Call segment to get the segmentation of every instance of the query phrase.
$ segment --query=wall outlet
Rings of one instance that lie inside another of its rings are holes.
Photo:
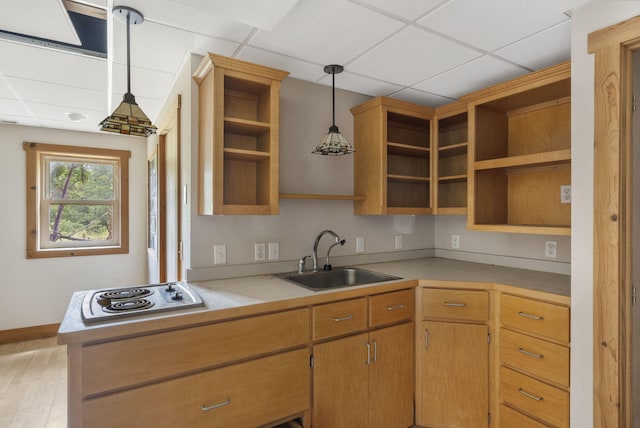
[[[451,235],[451,248],[455,249],[459,249],[460,247],[460,236],[458,235]]]
[[[395,235],[395,248],[396,250],[404,248],[403,247],[403,235]]]
[[[364,242],[364,237],[356,237],[356,253],[362,253],[365,251]]]
[[[279,243],[277,242],[269,242],[268,245],[268,254],[269,260],[279,260]]]
[[[562,204],[571,203],[571,185],[561,185],[560,188],[560,200]]]
[[[550,258],[557,258],[557,241],[545,241],[545,257]]]
[[[214,263],[215,265],[220,264],[226,264],[227,261],[226,256],[226,245],[224,244],[218,244],[214,245]]]
[[[265,253],[265,243],[254,243],[254,258],[256,262],[263,261],[265,261],[266,258]]]

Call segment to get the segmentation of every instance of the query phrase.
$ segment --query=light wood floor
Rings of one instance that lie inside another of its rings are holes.
[[[66,396],[66,381],[67,377],[66,358],[66,346],[56,345],[56,337],[50,338],[0,345],[0,428],[65,428],[67,423]]]

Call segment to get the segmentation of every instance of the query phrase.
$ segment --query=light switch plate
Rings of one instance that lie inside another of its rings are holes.
[[[403,247],[403,235],[395,235],[395,248],[396,250],[404,248]]]
[[[279,243],[277,242],[269,242],[268,245],[268,254],[269,260],[279,260]]]
[[[227,260],[226,259],[226,245],[224,244],[218,244],[214,245],[214,263],[215,265],[220,264],[226,264]]]
[[[364,237],[356,237],[356,253],[362,253],[365,251],[364,248]]]
[[[261,261],[265,261],[266,257],[265,252],[265,243],[254,243],[254,260],[257,262]]]

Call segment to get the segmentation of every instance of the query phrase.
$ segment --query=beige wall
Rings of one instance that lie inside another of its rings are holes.
[[[146,141],[141,138],[116,136],[104,133],[89,133],[0,124],[0,144],[2,153],[0,163],[2,204],[0,204],[0,228],[2,235],[0,242],[0,269],[3,274],[0,303],[0,330],[57,323],[61,321],[73,291],[97,288],[143,284],[147,280],[145,267],[146,239]],[[130,150],[132,155],[129,162],[130,180],[130,254],[107,255],[26,260],[26,238],[25,155],[21,145],[24,141]]]

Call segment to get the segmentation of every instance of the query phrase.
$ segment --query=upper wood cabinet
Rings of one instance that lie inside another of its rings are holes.
[[[198,213],[202,215],[223,214],[278,214],[279,116],[279,100],[280,82],[287,76],[287,72],[209,53],[192,76],[199,86],[199,172]]]
[[[432,187],[434,194],[434,213],[439,215],[448,214],[463,215],[467,213],[467,179],[468,157],[468,125],[467,102],[456,102],[436,108],[434,124],[435,126],[433,150],[433,156],[434,182]]]
[[[468,228],[477,230],[566,235],[570,234],[571,203],[561,203],[561,185],[571,185],[571,106],[570,63],[567,62],[502,83],[464,97],[462,101],[469,100],[469,137]]]
[[[354,202],[354,214],[371,214],[375,215],[396,214],[433,214],[432,203],[431,181],[432,167],[431,143],[432,121],[435,109],[385,97],[377,97],[351,109],[354,119],[354,168],[355,194],[365,196],[365,200]]]

